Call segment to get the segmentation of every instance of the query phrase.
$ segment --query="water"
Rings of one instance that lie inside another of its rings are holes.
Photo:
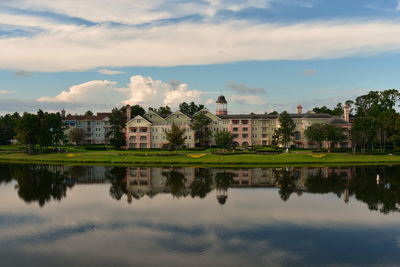
[[[400,266],[400,166],[395,167],[291,168],[218,169],[194,168],[181,168],[93,167],[24,165],[0,165],[0,252],[1,266]]]

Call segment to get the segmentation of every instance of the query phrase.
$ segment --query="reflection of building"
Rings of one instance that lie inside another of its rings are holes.
[[[263,168],[241,169],[209,169],[209,174],[212,181],[211,190],[215,188],[217,200],[221,205],[225,204],[228,198],[228,187],[236,188],[253,187],[280,187],[282,184],[281,179],[288,178],[298,195],[301,195],[303,191],[307,192],[306,182],[309,176],[317,176],[323,179],[330,179],[333,175],[339,176],[347,181],[352,177],[352,168],[320,167],[295,167],[283,168]],[[172,194],[176,197],[185,196],[189,195],[191,191],[191,186],[195,180],[197,173],[196,168],[165,168],[127,167],[127,190],[137,199],[147,196],[151,198],[158,194],[165,193]],[[171,184],[168,184],[169,174],[173,172],[179,173],[184,179],[179,190],[173,191]],[[232,176],[232,181],[228,186],[218,187],[215,180],[218,173],[228,173]],[[345,201],[348,201],[348,187],[347,189],[347,199],[345,192]]]
[[[259,145],[271,145],[273,133],[279,127],[279,115],[275,114],[228,114],[227,102],[224,96],[219,96],[216,102],[216,110],[215,114],[211,113],[208,109],[204,108],[194,115],[203,114],[212,120],[209,128],[212,133],[225,130],[231,132],[235,137],[234,141],[238,146]],[[136,116],[132,119],[129,112],[127,113],[126,136],[127,148],[160,148],[167,144],[166,135],[166,131],[170,130],[173,123],[186,130],[186,137],[184,146],[189,147],[194,147],[197,143],[193,132],[190,127],[193,117],[178,111],[166,116],[158,114],[150,110],[142,116]],[[328,124],[332,124],[343,128],[350,129],[351,125],[349,116],[350,110],[349,106],[344,106],[343,116],[333,116],[329,114],[318,114],[311,111],[304,113],[300,104],[296,113],[289,114],[296,125],[294,136],[293,145],[304,148],[315,148],[316,144],[306,139],[304,132],[310,126],[317,123]],[[336,145],[340,147],[350,147],[350,142],[346,141]],[[327,142],[322,145],[327,147]]]

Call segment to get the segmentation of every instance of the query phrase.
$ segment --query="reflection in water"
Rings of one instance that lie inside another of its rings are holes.
[[[184,197],[205,198],[211,191],[215,190],[218,203],[223,205],[228,201],[228,188],[270,188],[277,187],[280,198],[284,201],[288,201],[294,192],[299,196],[304,192],[319,194],[334,193],[347,204],[352,196],[368,205],[369,210],[376,210],[385,214],[399,211],[400,199],[400,190],[399,167],[383,167],[379,166],[367,167],[292,167],[237,169],[209,168],[112,167],[96,166],[89,167],[75,166],[12,165],[0,165],[0,184],[15,181],[18,194],[27,203],[36,202],[41,206],[52,200],[60,200],[67,196],[67,191],[77,184],[100,183],[110,183],[110,195],[113,199],[120,200],[125,196],[129,204],[134,199],[138,200],[146,196],[152,198],[158,194],[171,194],[177,198]],[[378,175],[379,183],[375,182]]]
[[[43,166],[39,165],[0,165],[0,254],[2,266],[222,266],[398,266],[400,261],[399,194],[399,167],[286,168],[258,168],[246,169],[224,168],[174,168]],[[24,202],[37,204],[27,206]],[[377,184],[377,174],[380,178]]]

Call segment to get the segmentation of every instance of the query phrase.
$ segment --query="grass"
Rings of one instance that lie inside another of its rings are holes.
[[[230,166],[234,165],[247,166],[300,165],[312,165],[316,166],[325,165],[348,165],[393,164],[400,164],[400,155],[357,155],[342,153],[321,153],[297,152],[285,154],[269,155],[244,154],[238,155],[218,155],[212,154],[208,151],[193,152],[183,151],[174,152],[160,151],[88,151],[81,149],[70,149],[65,153],[56,153],[33,155],[28,155],[24,153],[12,151],[0,151],[0,162],[52,163],[75,164],[139,165],[166,165],[195,166],[199,165],[216,166]]]

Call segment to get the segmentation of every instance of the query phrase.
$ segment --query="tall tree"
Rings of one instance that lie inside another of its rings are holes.
[[[125,109],[118,109],[116,108],[112,110],[112,113],[109,118],[110,129],[106,135],[106,137],[110,139],[110,144],[116,148],[116,149],[120,149],[126,145],[126,141],[125,136],[123,130],[125,127],[126,120],[126,116],[124,110]]]
[[[0,145],[8,145],[12,139],[16,136],[16,128],[17,122],[20,118],[19,114],[17,113],[13,113],[15,114],[7,114],[3,116],[0,116]]]
[[[288,148],[291,141],[293,134],[294,136],[294,131],[296,126],[290,115],[285,111],[280,114],[279,119],[280,126],[277,130],[277,133],[279,136],[280,143],[285,147]]]
[[[186,139],[184,135],[185,135],[186,130],[182,128],[182,129],[174,123],[172,123],[171,129],[167,131],[166,132],[166,138],[170,144],[172,149],[176,149],[180,147],[184,144],[185,139]]]
[[[211,130],[210,132],[209,126],[211,122],[210,118],[203,114],[198,114],[196,115],[195,115],[190,125],[191,129],[195,132],[195,137],[199,140],[199,144],[201,147],[205,147],[209,145],[210,139],[212,135]]]
[[[328,143],[328,151],[330,152],[332,148],[332,143],[340,142],[346,139],[346,136],[345,129],[331,124],[326,124],[322,127],[324,127],[325,137],[325,139]]]
[[[232,147],[233,146],[234,138],[233,134],[228,131],[219,131],[214,134],[214,139],[217,146],[223,149],[228,149]]]
[[[80,145],[85,139],[85,131],[83,129],[79,128],[72,128],[69,132],[69,137],[70,141],[76,144],[76,145]]]
[[[325,140],[325,134],[324,125],[319,123],[316,123],[307,128],[304,132],[305,135],[308,140],[312,141],[317,143],[317,146],[318,150],[321,149],[322,142]]]
[[[92,111],[90,110],[89,110],[85,112],[84,115],[85,116],[93,116],[94,115]]]
[[[17,138],[20,142],[26,146],[27,150],[27,152],[31,154],[35,152],[35,147],[38,142],[38,137],[40,130],[40,125],[39,118],[36,114],[32,114],[28,113],[25,112],[21,118],[18,122],[16,127],[17,131]]]
[[[197,105],[193,102],[188,103],[184,102],[179,105],[179,110],[183,113],[187,115],[192,116],[199,111],[204,108],[204,105]]]
[[[165,116],[172,114],[171,108],[168,106],[164,106],[166,107],[153,108],[149,108],[149,110],[151,110],[159,114],[160,115],[167,115]]]
[[[146,112],[144,108],[139,105],[133,105],[135,106],[131,106],[131,118],[135,118],[133,117],[140,115],[138,116],[143,116]]]

